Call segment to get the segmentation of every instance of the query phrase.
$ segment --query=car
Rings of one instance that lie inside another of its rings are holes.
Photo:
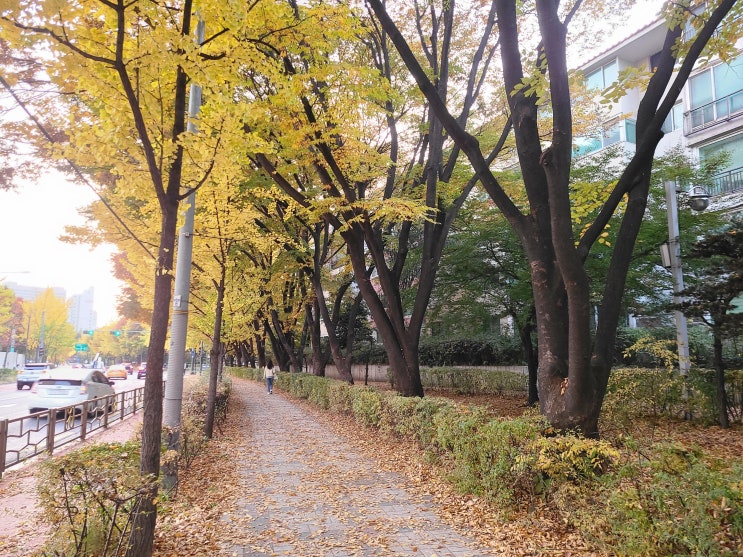
[[[147,364],[146,362],[142,362],[139,366],[137,373],[137,378],[139,379],[146,378],[146,374]]]
[[[32,394],[28,402],[29,413],[34,413],[74,405],[81,404],[86,401],[116,394],[113,386],[114,382],[109,380],[101,371],[87,368],[73,368],[69,366],[61,366],[56,368],[48,370],[37,380],[32,389]],[[106,399],[101,399],[94,405],[89,405],[89,412],[104,408],[106,403]],[[108,404],[113,405],[112,401]]]
[[[122,379],[126,380],[128,375],[126,368],[123,364],[113,364],[106,370],[105,374],[108,379]]]
[[[17,389],[22,390],[24,386],[33,387],[33,385],[45,371],[54,367],[54,364],[47,362],[41,362],[37,363],[29,363],[25,364],[24,368],[17,373]]]

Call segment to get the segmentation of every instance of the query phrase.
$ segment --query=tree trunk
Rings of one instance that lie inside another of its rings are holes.
[[[309,321],[310,335],[310,341],[312,352],[311,366],[313,375],[321,377],[325,377],[325,369],[331,355],[325,352],[322,347],[322,340],[320,327],[319,302],[315,296],[312,303],[307,305],[307,320]]]
[[[158,268],[155,278],[153,316],[147,359],[147,372],[145,380],[141,454],[140,459],[140,475],[159,477],[162,440],[163,394],[163,372],[164,352],[166,343],[173,276],[173,258],[175,244],[178,202],[176,198],[169,207],[164,207],[158,262]],[[157,508],[158,482],[151,482],[151,489],[140,497],[133,518],[131,542],[126,553],[127,557],[142,557],[151,556],[157,516]]]
[[[730,427],[725,382],[725,367],[723,358],[722,341],[720,331],[713,327],[714,364],[715,370],[715,382],[716,392],[715,399],[718,418],[718,423],[722,428],[727,429]]]
[[[273,326],[273,330],[280,345],[281,345],[284,357],[284,364],[286,367],[280,368],[287,371],[293,371],[297,373],[301,373],[301,363],[295,351],[294,339],[284,332],[282,323],[276,310],[272,308],[270,311]]]
[[[432,112],[441,121],[454,142],[464,151],[488,194],[506,218],[524,246],[532,274],[539,343],[539,394],[541,410],[558,429],[577,429],[590,436],[598,435],[598,420],[612,364],[613,349],[628,269],[646,205],[654,152],[662,136],[661,127],[707,42],[724,16],[731,10],[736,0],[722,0],[694,38],[680,66],[676,67],[676,42],[682,31],[680,24],[668,31],[653,74],[637,111],[637,149],[593,222],[584,230],[576,245],[573,235],[569,189],[573,123],[566,54],[567,22],[559,12],[560,3],[537,0],[535,5],[541,39],[539,62],[546,65],[552,116],[551,145],[543,149],[544,138],[538,126],[539,98],[523,86],[524,72],[518,5],[512,0],[493,0],[497,15],[504,89],[509,103],[518,158],[528,203],[528,214],[513,202],[491,171],[477,141],[450,112],[435,83],[431,81],[380,0],[367,0],[428,102]],[[592,348],[588,283],[583,263],[623,200],[627,199],[604,287],[595,344]]]
[[[320,282],[318,272],[313,272],[311,278],[315,294],[316,306],[322,319],[325,324],[328,335],[328,341],[333,360],[340,377],[338,378],[350,384],[354,383],[351,371],[351,351],[352,347],[347,347],[347,354],[343,354],[336,332],[337,315],[331,316],[328,310],[322,286]],[[340,298],[336,306],[336,313],[340,313]],[[337,295],[342,297],[345,288]]]
[[[225,284],[226,267],[222,266],[220,280],[215,286],[217,294],[212,340],[212,345],[210,349],[210,373],[207,398],[207,403],[204,432],[206,438],[211,439],[213,432],[215,416],[219,369],[221,364],[221,332],[223,315]]]
[[[519,325],[516,316],[513,316],[516,323],[519,336],[522,345],[525,361],[527,362],[528,378],[528,385],[527,406],[534,406],[539,402],[538,383],[538,355],[533,343],[532,336],[534,329],[534,322],[536,318],[534,305],[532,307],[528,319],[523,325]]]

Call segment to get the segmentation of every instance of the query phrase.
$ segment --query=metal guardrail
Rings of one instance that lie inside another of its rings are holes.
[[[107,428],[113,423],[123,421],[125,417],[132,416],[144,407],[144,386],[135,389],[87,401],[79,404],[47,410],[12,419],[0,419],[0,479],[5,470],[43,453],[53,454],[54,450],[76,440],[85,440],[90,433]],[[96,408],[97,404],[104,397],[107,403],[101,408]]]

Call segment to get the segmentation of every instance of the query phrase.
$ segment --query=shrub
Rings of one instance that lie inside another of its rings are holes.
[[[528,378],[526,374],[503,370],[492,370],[472,368],[436,367],[421,369],[421,381],[425,388],[444,389],[450,389],[459,394],[499,394],[517,392],[525,392],[527,388]]]
[[[364,387],[359,387],[353,399],[352,406],[354,417],[356,421],[364,425],[371,426],[378,426],[381,418],[382,397],[379,392],[372,388]]]
[[[0,368],[0,383],[11,383],[16,381],[16,377],[17,373],[15,370],[8,368]]]
[[[69,556],[106,555],[124,555],[131,526],[132,512],[140,496],[150,493],[153,479],[139,476],[139,459],[140,447],[138,443],[129,442],[91,445],[41,463],[38,476],[39,501],[45,518],[53,525],[54,534],[48,545],[50,550]]]
[[[419,360],[421,364],[429,366],[480,365],[494,365],[521,364],[523,360],[523,351],[518,338],[502,335],[497,337],[467,338],[454,339],[450,338],[424,338],[420,345]]]
[[[131,530],[132,513],[141,498],[152,496],[157,479],[140,476],[139,465],[141,444],[138,440],[125,443],[98,443],[72,451],[65,455],[53,457],[41,463],[38,478],[39,503],[44,511],[42,516],[54,526],[54,533],[47,545],[50,554],[80,557],[89,555],[116,556],[125,555]],[[179,439],[180,451],[165,451],[161,460],[163,465],[186,471],[196,455],[205,448],[207,441],[204,435],[205,410],[207,406],[208,384],[202,380],[184,393]],[[231,389],[231,381],[224,381],[218,385],[215,424],[226,419],[227,402]],[[165,437],[171,432],[164,431]]]
[[[738,463],[726,469],[720,469],[701,459],[701,454],[676,444],[659,444],[642,450],[650,459],[631,459],[607,484],[602,493],[604,502],[601,519],[594,514],[582,517],[586,533],[600,544],[612,550],[616,555],[659,557],[670,555],[697,555],[714,556],[737,555],[743,535],[743,468]]]
[[[712,371],[696,368],[692,368],[687,379],[682,378],[675,369],[657,368],[621,368],[612,370],[602,411],[602,428],[627,429],[637,418],[692,418],[699,423],[708,424],[715,423],[716,419],[714,400],[714,388],[711,377]]]
[[[349,414],[353,412],[353,398],[355,390],[353,386],[345,382],[337,381],[327,381],[328,385],[328,409],[338,413]]]

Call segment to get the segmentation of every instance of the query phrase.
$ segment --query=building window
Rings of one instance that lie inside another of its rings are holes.
[[[683,122],[683,108],[681,102],[677,102],[673,107],[663,124],[662,129],[663,133],[669,133],[682,128]]]
[[[707,145],[699,148],[699,156],[702,163],[710,157],[724,152],[728,154],[728,159],[724,170],[716,175],[712,178],[713,184],[712,190],[709,194],[718,195],[743,190],[743,133],[733,137]]]
[[[604,90],[618,80],[618,68],[617,61],[615,60],[586,75],[586,88],[591,89]]]
[[[690,101],[690,111],[688,115],[688,132],[706,127],[717,121],[727,119],[732,115],[743,111],[743,56],[739,56],[729,64],[720,64],[692,77],[689,81]]]
[[[581,156],[589,154],[622,141],[630,143],[636,143],[636,121],[627,119],[616,123],[599,134],[592,136],[574,138],[576,144],[573,150],[574,156]]]

